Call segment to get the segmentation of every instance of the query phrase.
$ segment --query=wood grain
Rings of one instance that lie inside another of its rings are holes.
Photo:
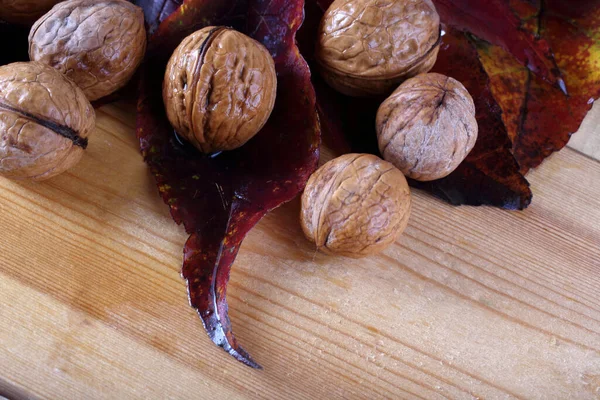
[[[588,156],[597,160],[600,160],[600,105],[596,103],[586,117],[578,133],[572,136],[569,142],[568,146]]]
[[[600,391],[600,163],[566,148],[529,175],[535,195],[532,206],[523,212],[508,212],[491,208],[453,207],[415,190],[414,211],[406,233],[386,253],[359,261],[317,254],[302,234],[298,221],[298,200],[270,213],[246,239],[233,270],[229,290],[231,316],[238,339],[266,369],[258,372],[243,366],[212,345],[187,301],[185,286],[179,274],[185,233],[171,219],[137,150],[132,105],[116,104],[100,109],[96,134],[90,141],[88,154],[77,168],[46,183],[16,183],[0,178],[0,395],[16,398],[85,399],[190,398],[263,399],[467,399],[472,398],[599,399]]]

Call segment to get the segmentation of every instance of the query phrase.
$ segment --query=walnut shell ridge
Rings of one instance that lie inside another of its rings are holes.
[[[169,121],[177,132],[202,152],[211,153],[238,148],[252,138],[266,123],[273,109],[276,96],[277,80],[273,58],[263,45],[247,36],[227,27],[210,27],[202,29],[185,38],[177,48],[170,59],[165,74],[163,86],[163,99]]]
[[[54,69],[42,63],[30,62],[10,64],[0,67],[0,175],[13,179],[45,180],[61,173],[78,163],[87,147],[87,139],[94,129],[95,121],[95,111],[81,90],[76,84]]]
[[[99,99],[115,92],[127,84],[144,58],[146,47],[146,34],[142,9],[124,0],[69,0],[60,3],[54,7],[34,24],[29,34],[29,56],[32,61],[40,61],[53,67],[63,73],[80,86],[90,101]]]
[[[0,19],[9,23],[25,25],[31,25],[39,18],[62,0],[0,0]]]
[[[379,252],[395,241],[407,226],[411,208],[410,190],[403,174],[390,163],[370,154],[347,154],[327,162],[310,177],[302,197],[300,220],[305,236],[323,252],[357,258]]]
[[[428,181],[443,178],[456,169],[474,147],[478,133],[478,127],[475,115],[475,106],[472,98],[464,86],[457,80],[437,73],[421,74],[406,81],[387,99],[382,103],[378,111],[376,121],[379,149],[385,160],[391,162],[408,177],[422,181]]]
[[[368,96],[387,95],[402,81],[415,75],[429,71],[433,66],[437,58],[441,35],[439,16],[431,0],[335,0],[324,15],[321,22],[316,47],[316,56],[323,78],[336,90],[349,96]]]

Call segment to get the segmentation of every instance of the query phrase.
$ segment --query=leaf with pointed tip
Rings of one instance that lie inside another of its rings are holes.
[[[187,282],[191,306],[197,309],[210,339],[240,361],[254,368],[260,367],[238,344],[231,329],[226,298],[226,289],[231,266],[246,234],[268,211],[292,199],[303,189],[310,174],[316,169],[319,156],[320,130],[315,108],[315,96],[308,67],[295,45],[294,39],[303,17],[303,0],[265,0],[235,1],[186,0],[182,7],[161,22],[150,42],[150,54],[143,70],[138,107],[137,132],[143,155],[156,179],[162,197],[169,206],[174,220],[183,224],[190,235],[184,249],[183,275]],[[234,25],[265,45],[274,58],[278,79],[278,88],[276,104],[268,123],[250,142],[236,150],[222,153],[214,157],[205,156],[178,140],[167,120],[162,101],[161,84],[167,60],[174,48],[184,36],[204,25]]]
[[[503,117],[513,144],[513,151],[523,174],[538,166],[550,154],[563,148],[567,143],[571,135],[577,131],[596,98],[600,97],[600,35],[598,29],[600,25],[600,0],[582,1],[550,0],[538,2],[525,0],[513,0],[511,3],[521,19],[522,25],[546,40],[554,52],[557,64],[562,72],[568,91],[567,97],[557,88],[547,85],[545,81],[520,64],[502,48],[479,41],[477,45],[480,57],[491,81],[492,92],[503,110]]]
[[[521,28],[521,21],[513,12],[508,0],[433,0],[443,23],[468,33],[493,44],[498,45],[514,56],[517,61],[546,81],[558,87],[564,85],[560,72],[556,65],[553,54],[548,43],[544,40],[536,37],[530,32]]]

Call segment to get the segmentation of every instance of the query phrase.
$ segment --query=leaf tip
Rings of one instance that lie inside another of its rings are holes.
[[[259,364],[251,357],[249,353],[239,346],[236,348],[232,347],[227,341],[222,347],[226,351],[234,358],[238,361],[254,369],[263,370],[263,367]]]

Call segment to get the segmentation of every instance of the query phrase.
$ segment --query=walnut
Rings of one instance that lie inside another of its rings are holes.
[[[323,78],[335,89],[347,95],[360,96],[387,95],[402,81],[415,75],[429,71],[436,61],[441,36],[440,19],[431,0],[335,0],[326,12],[321,22],[316,49],[316,57],[321,69]]]
[[[273,109],[276,95],[277,81],[274,62],[267,49],[258,42],[232,29],[224,27],[206,27],[185,38],[174,52],[166,69],[163,86],[163,98],[169,120],[176,131],[204,153],[210,153],[238,148],[252,138],[265,124]]]
[[[10,64],[0,67],[0,175],[14,179],[44,180],[59,174],[75,165],[82,156],[95,123],[95,111],[79,87],[59,72],[44,64],[35,62]]]
[[[327,253],[343,255],[356,258],[379,252],[395,241],[407,226],[411,208],[410,190],[403,174],[391,164],[373,155],[363,154],[348,154],[327,162],[310,177],[302,197],[301,224],[306,237],[317,245],[317,248]]]
[[[146,35],[142,9],[124,0],[69,0],[59,4],[35,23],[30,32],[29,39],[29,54],[31,60],[45,63],[59,70],[80,86],[90,101],[104,97],[123,87],[131,78],[144,57],[146,46]]]
[[[378,111],[376,120],[379,148],[385,160],[389,161],[402,171],[407,177],[422,181],[435,180],[446,176],[455,170],[473,148],[477,139],[478,127],[475,117],[475,107],[472,97],[461,83],[450,77],[435,73],[430,73],[417,76],[406,81],[387,99],[382,103]]]
[[[0,19],[9,23],[25,25],[31,25],[39,18],[61,0],[0,0]]]

